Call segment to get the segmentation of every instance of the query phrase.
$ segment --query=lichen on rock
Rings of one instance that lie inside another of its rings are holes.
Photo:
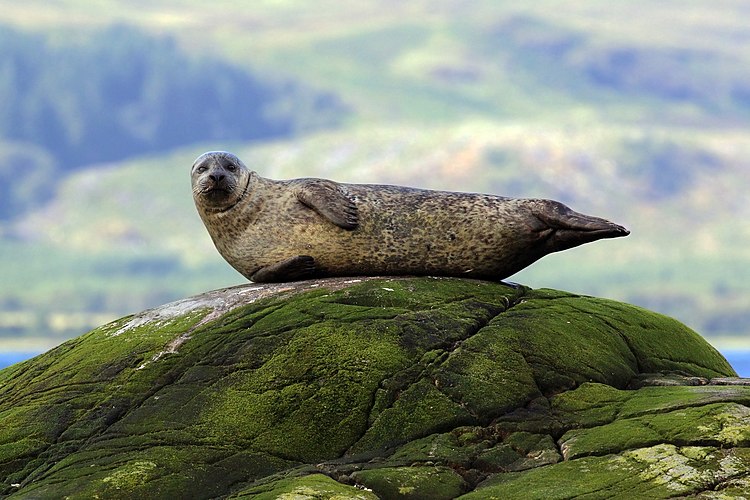
[[[750,427],[750,392],[719,353],[694,332],[675,320],[626,304],[562,292],[455,278],[363,278],[322,280],[274,285],[248,284],[191,298],[108,324],[36,358],[0,371],[0,495],[22,498],[96,497],[203,498],[454,498],[510,498],[532,490],[541,499],[585,494],[603,499],[629,489],[656,497],[737,489],[748,482]]]

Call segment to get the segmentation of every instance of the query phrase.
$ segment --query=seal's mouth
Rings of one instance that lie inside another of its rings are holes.
[[[230,187],[220,183],[211,183],[211,184],[204,186],[200,191],[203,196],[206,196],[211,198],[224,197],[231,194],[232,190]]]
[[[222,207],[229,202],[232,197],[232,190],[224,186],[214,184],[212,185],[206,186],[198,191],[200,197],[210,206],[220,206]]]
[[[203,179],[193,184],[193,195],[198,205],[203,205],[203,209],[212,212],[224,212],[231,209],[244,198],[247,193],[250,186],[250,176],[248,176],[244,187],[239,194],[240,185],[236,182],[219,179],[218,183],[215,179]]]

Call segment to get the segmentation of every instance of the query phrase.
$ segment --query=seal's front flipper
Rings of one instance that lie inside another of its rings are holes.
[[[357,205],[341,188],[336,182],[320,179],[307,179],[300,185],[297,195],[300,202],[312,209],[334,224],[346,230],[354,230],[359,226]]]
[[[313,277],[315,275],[316,269],[314,258],[306,255],[300,255],[263,267],[248,278],[254,282],[276,282],[297,281]]]

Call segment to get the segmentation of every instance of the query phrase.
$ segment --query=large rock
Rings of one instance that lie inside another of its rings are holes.
[[[378,498],[564,498],[660,497],[738,492],[750,487],[750,386],[714,384],[742,383],[724,359],[697,334],[672,319],[626,304],[550,290],[533,290],[489,282],[434,278],[374,279],[326,280],[274,285],[244,285],[181,301],[106,325],[34,359],[0,371],[0,494],[25,498],[207,498],[211,497]]]

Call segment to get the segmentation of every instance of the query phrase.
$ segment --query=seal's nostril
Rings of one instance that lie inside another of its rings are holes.
[[[215,182],[219,182],[221,181],[225,178],[225,174],[211,174],[210,173],[209,178]]]

